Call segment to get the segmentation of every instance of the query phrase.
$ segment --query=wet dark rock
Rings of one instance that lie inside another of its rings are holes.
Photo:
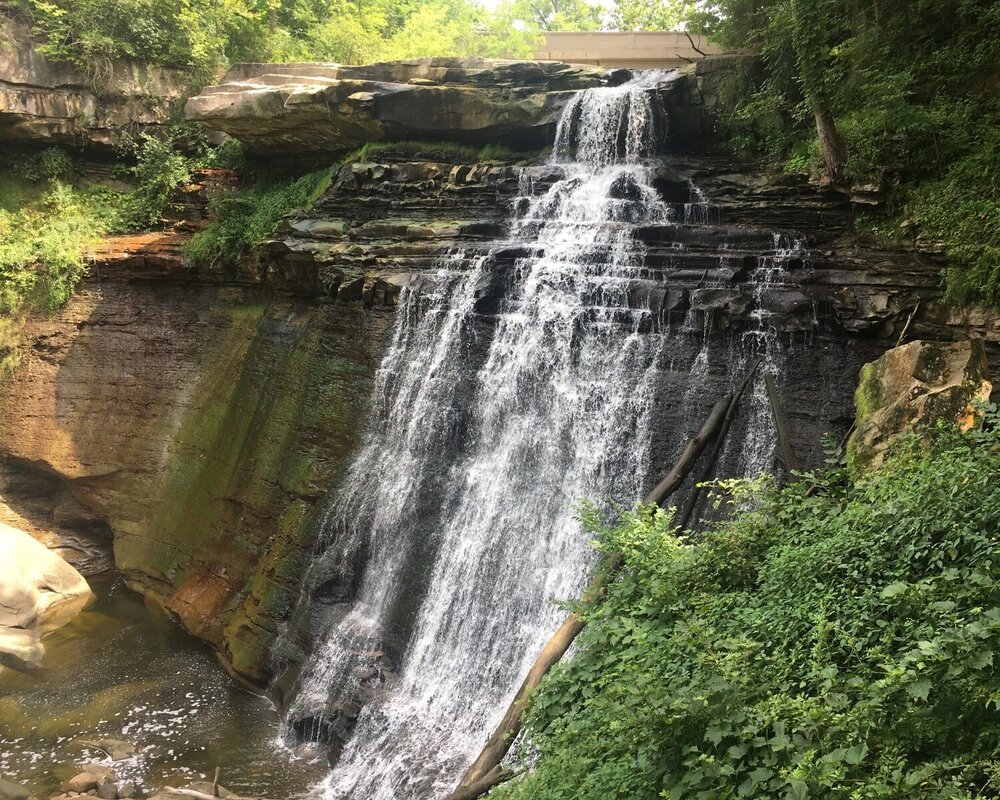
[[[113,761],[118,761],[127,759],[132,757],[136,751],[134,746],[129,742],[121,739],[111,738],[97,738],[95,739],[79,739],[75,742],[82,747],[99,750],[104,753]]]

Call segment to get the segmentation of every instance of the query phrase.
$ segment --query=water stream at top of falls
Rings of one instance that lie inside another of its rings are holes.
[[[672,223],[674,213],[655,190],[649,158],[663,130],[650,91],[664,76],[646,73],[621,86],[585,90],[572,97],[559,122],[552,161],[563,177],[539,192],[524,184],[508,236],[523,252],[499,277],[492,256],[447,258],[419,291],[403,291],[390,346],[377,373],[373,417],[365,442],[328,508],[310,581],[329,606],[319,644],[305,662],[288,716],[299,737],[347,739],[321,792],[331,800],[397,800],[439,797],[450,789],[495,726],[533,659],[565,614],[551,600],[576,597],[595,556],[575,516],[580,499],[634,501],[647,489],[656,364],[667,339],[656,312],[634,298],[632,287],[642,273],[645,249],[634,227]],[[483,287],[504,286],[484,325]],[[685,213],[705,214],[701,204]]]

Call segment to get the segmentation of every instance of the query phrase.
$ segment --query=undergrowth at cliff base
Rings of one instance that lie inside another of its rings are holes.
[[[566,800],[729,798],[995,798],[1000,780],[1000,681],[996,663],[1000,645],[1000,434],[981,426],[966,434],[944,427],[900,441],[881,470],[854,474],[843,468],[779,489],[767,481],[728,484],[734,516],[697,536],[676,530],[670,512],[648,508],[624,514],[614,527],[602,527],[593,511],[584,516],[604,553],[621,552],[627,568],[600,604],[590,610],[576,657],[555,669],[532,700],[528,736],[540,755],[534,770],[491,794],[503,799]],[[987,416],[995,427],[998,412],[991,406]]]
[[[332,168],[326,168],[297,177],[264,172],[250,177],[252,182],[246,187],[218,192],[210,199],[209,210],[211,221],[204,229],[195,234],[186,249],[186,255],[195,264],[211,266],[220,265],[234,265],[251,253],[254,248],[274,235],[284,217],[296,210],[306,208],[320,196],[331,181]]]

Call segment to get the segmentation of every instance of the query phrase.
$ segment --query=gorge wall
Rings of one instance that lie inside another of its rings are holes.
[[[512,208],[527,184],[540,193],[560,177],[543,159],[516,156],[474,162],[428,145],[422,153],[388,149],[337,167],[329,188],[310,210],[294,215],[256,261],[238,274],[189,267],[171,237],[152,237],[126,251],[105,248],[74,300],[56,314],[31,316],[22,330],[22,366],[0,380],[0,483],[4,520],[61,543],[76,562],[96,568],[108,550],[132,586],[163,603],[193,632],[210,642],[236,672],[260,686],[274,676],[271,647],[297,600],[327,492],[336,485],[363,438],[376,378],[402,288],[418,292],[448,253],[492,257],[493,266],[477,290],[478,324],[489,330],[522,248],[505,238]],[[815,464],[820,433],[845,431],[853,417],[852,400],[858,368],[894,343],[919,299],[909,337],[1000,341],[1000,321],[985,311],[954,312],[939,304],[939,263],[935,255],[866,248],[850,232],[851,207],[845,195],[819,189],[798,176],[771,176],[722,154],[712,133],[711,103],[728,61],[707,60],[649,90],[669,127],[653,184],[677,222],[637,226],[635,236],[645,245],[644,275],[632,285],[631,305],[649,309],[673,345],[655,362],[656,399],[646,481],[674,460],[676,442],[656,432],[696,423],[734,376],[733,364],[762,336],[771,336],[782,361],[779,384],[801,455]],[[473,64],[437,60],[348,75],[301,67],[276,80],[260,67],[240,67],[220,86],[191,101],[191,116],[247,139],[261,155],[316,159],[368,138],[443,138],[534,147],[554,138],[556,119],[575,90],[624,77],[560,66]],[[419,128],[388,124],[413,103],[443,117]],[[293,662],[312,646],[307,625],[284,656]],[[744,415],[733,439],[744,440],[761,420]],[[420,105],[419,92],[440,95],[435,104]],[[739,453],[731,452],[727,468],[739,470]]]

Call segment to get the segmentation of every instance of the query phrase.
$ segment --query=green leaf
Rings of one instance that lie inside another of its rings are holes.
[[[898,596],[906,592],[909,587],[909,584],[902,582],[893,582],[883,589],[880,596],[884,599],[890,599]]]
[[[785,800],[808,800],[809,796],[809,792],[807,782],[800,780],[791,780],[788,785],[788,790],[785,795]]]
[[[854,765],[860,764],[864,759],[868,752],[867,744],[863,743],[860,743],[847,749],[844,756],[844,760],[847,764]]]
[[[933,684],[929,678],[924,677],[917,680],[906,687],[907,692],[914,700],[926,701]]]

